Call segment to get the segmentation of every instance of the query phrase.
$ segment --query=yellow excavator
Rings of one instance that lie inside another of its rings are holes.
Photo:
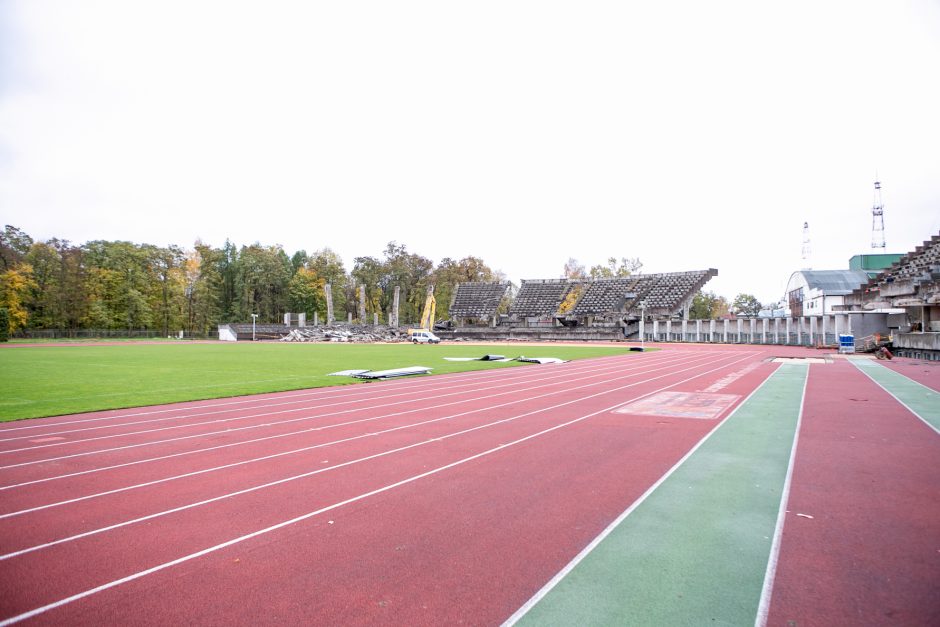
[[[436,306],[436,300],[433,293],[434,285],[428,287],[425,303],[420,322],[420,328],[413,328],[408,330],[409,335],[414,343],[438,343],[440,340],[433,334],[433,328],[435,320]]]

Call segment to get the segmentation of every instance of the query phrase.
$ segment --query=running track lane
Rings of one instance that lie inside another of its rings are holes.
[[[850,363],[838,359],[831,364],[812,366],[774,589],[768,625],[940,625],[940,449],[940,437]]]
[[[714,624],[732,625],[753,624],[761,611],[765,574],[773,555],[782,496],[786,491],[807,374],[807,365],[784,364],[701,444],[654,488],[624,511],[609,527],[522,607],[505,624],[670,625]]]
[[[53,475],[44,463],[9,469],[0,474],[5,499],[1,511],[5,514],[45,503],[112,490],[144,482],[232,468],[237,465],[269,461],[282,466],[287,455],[309,455],[320,449],[328,459],[331,445],[402,429],[421,430],[422,426],[441,421],[463,422],[469,414],[511,405],[520,402],[552,404],[567,389],[584,389],[609,382],[679,368],[678,362],[644,362],[632,362],[615,372],[607,368],[576,373],[570,370],[557,371],[555,376],[536,379],[528,378],[493,389],[477,385],[477,394],[431,406],[415,403],[416,408],[400,409],[387,414],[346,416],[340,421],[314,421],[313,426],[220,444],[214,437],[211,445],[174,452],[171,448],[166,455],[139,457],[140,451],[131,449],[113,452],[105,460],[94,456],[70,460],[70,472],[62,472],[58,464],[51,464]],[[39,491],[25,489],[37,484],[52,482]],[[559,388],[558,381],[567,377],[568,388]],[[685,361],[682,367],[695,365],[696,361]]]
[[[272,399],[270,408],[236,409],[209,412],[212,416],[200,411],[185,416],[198,418],[179,425],[138,429],[128,432],[91,436],[53,436],[53,432],[46,432],[26,443],[20,442],[0,452],[0,470],[42,461],[69,460],[96,452],[107,452],[177,442],[210,436],[226,437],[243,434],[256,429],[267,429],[299,424],[322,417],[347,415],[364,410],[383,409],[389,413],[404,407],[414,408],[416,402],[437,400],[438,403],[459,400],[482,390],[509,389],[522,378],[507,374],[504,379],[489,377],[466,381],[462,378],[428,378],[428,384],[420,387],[388,385],[382,387],[384,394],[365,398],[352,392],[322,402],[319,398],[314,403],[295,407],[296,400]],[[564,379],[573,373],[617,371],[617,362],[602,361],[596,364],[566,364],[532,373],[524,379],[544,381]],[[634,360],[627,369],[640,369],[653,361]],[[707,359],[707,356],[681,357],[677,360]],[[655,363],[676,362],[677,358],[672,357]],[[285,414],[301,411],[301,416],[293,417]],[[285,410],[286,403],[294,406]],[[45,441],[52,435],[52,441]]]
[[[428,609],[435,622],[450,616],[501,619],[521,600],[520,580],[536,586],[610,520],[632,493],[636,497],[711,427],[703,421],[667,421],[606,414],[602,406],[600,414],[445,471],[353,503],[328,514],[334,522],[315,517],[127,583],[44,615],[41,619],[92,622],[113,611],[133,620],[155,622],[199,616],[202,622],[299,617],[350,623],[390,615],[418,622]],[[69,586],[90,567],[89,558],[113,578],[128,573],[127,562],[149,552],[180,555],[178,545],[187,543],[187,528],[173,527],[152,535],[152,545],[142,545],[140,536],[97,545],[94,553],[84,553],[77,542],[47,567],[70,574],[66,581],[42,580],[42,590],[23,590],[15,609],[30,605],[57,585]],[[451,460],[468,451],[441,447],[437,453],[405,461],[406,468],[387,468],[377,477],[370,473],[356,475],[349,489],[383,483],[379,480]],[[703,388],[747,361],[731,353],[722,362],[737,365],[721,368],[716,360],[682,376],[714,371],[696,382]],[[228,519],[218,520],[210,511],[193,522],[201,528],[216,526],[219,541],[235,536]],[[286,493],[268,507],[319,497],[316,491]],[[744,376],[734,385],[754,387],[766,370]],[[576,420],[587,415],[569,405],[567,417]],[[612,404],[632,397],[633,392],[610,398]],[[660,382],[664,386],[684,380],[678,376]],[[654,381],[634,392],[658,389]],[[344,490],[344,486],[322,485],[318,489]],[[155,586],[163,591],[157,598],[147,593]],[[259,603],[232,603],[232,597]],[[490,436],[477,444],[493,445]],[[40,562],[22,574],[45,566]]]
[[[580,399],[586,394],[595,396],[606,388],[628,385],[636,386],[637,373],[615,377],[608,372],[598,379],[584,381],[574,377],[568,387],[552,386],[552,391],[533,397],[523,393],[531,388],[522,386],[514,400],[499,399],[499,405],[490,405],[470,398],[457,414],[420,416],[426,419],[415,428],[403,423],[381,431],[370,425],[362,434],[336,442],[337,446],[307,451],[303,454],[267,459],[251,465],[230,466],[215,474],[190,474],[175,490],[163,480],[136,490],[102,495],[97,501],[84,503],[84,507],[64,506],[42,526],[33,525],[29,514],[18,518],[0,520],[0,544],[7,552],[24,547],[11,545],[10,538],[16,537],[19,542],[40,543],[71,534],[65,531],[80,525],[83,530],[114,524],[121,520],[139,517],[155,508],[166,509],[214,497],[221,492],[235,492],[247,484],[257,485],[304,473],[330,471],[339,464],[377,454],[387,449],[412,445],[416,442],[431,440],[428,444],[435,446],[434,440],[454,431],[470,428],[505,417],[506,413],[537,410],[567,402],[565,396],[576,393]],[[45,486],[41,494],[28,490],[20,490],[18,504],[29,498],[34,503],[48,494],[55,495],[55,489],[81,488],[88,478],[80,477],[56,486]],[[681,374],[688,364],[664,370],[648,368],[646,378],[665,378]],[[165,470],[168,476],[176,476],[170,464]],[[534,415],[527,423],[542,418]],[[136,468],[128,468],[128,472],[141,472]]]

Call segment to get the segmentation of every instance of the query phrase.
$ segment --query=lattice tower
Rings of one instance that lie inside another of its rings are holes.
[[[874,184],[874,200],[872,210],[872,240],[871,247],[875,249],[879,248],[884,249],[886,246],[884,234],[884,225],[883,214],[884,208],[881,195],[881,186],[880,182],[876,180]]]
[[[811,252],[811,248],[808,222],[804,222],[803,229],[802,254],[804,269],[810,269],[809,267]]]

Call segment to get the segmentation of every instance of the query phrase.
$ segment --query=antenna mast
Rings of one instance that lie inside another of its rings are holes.
[[[886,247],[884,233],[884,228],[883,213],[884,207],[881,196],[881,186],[880,182],[876,180],[874,184],[874,200],[872,210],[872,240],[871,247],[875,249],[879,248],[883,249]]]
[[[804,269],[810,269],[809,262],[810,264],[811,249],[808,222],[804,222],[803,229],[802,254]]]

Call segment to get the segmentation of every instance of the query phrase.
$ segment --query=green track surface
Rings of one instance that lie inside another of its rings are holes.
[[[327,373],[354,368],[377,370],[418,365],[432,368],[435,374],[472,370],[527,366],[533,364],[480,362],[446,362],[443,357],[478,357],[491,352],[515,358],[521,354],[572,359],[623,354],[630,350],[624,346],[566,346],[536,347],[516,344],[501,346],[374,344],[254,343],[177,344],[126,344],[103,346],[8,346],[0,349],[0,421],[128,407],[365,382],[345,377],[329,377]]]
[[[540,600],[518,622],[530,625],[753,625],[757,615],[809,367],[802,365],[782,365],[727,421]]]
[[[873,360],[865,358],[855,358],[850,360],[858,368],[905,405],[936,431],[940,431],[940,394],[929,388],[889,368],[885,367]]]

